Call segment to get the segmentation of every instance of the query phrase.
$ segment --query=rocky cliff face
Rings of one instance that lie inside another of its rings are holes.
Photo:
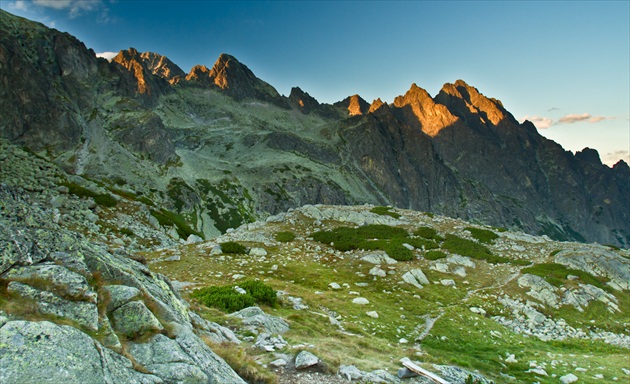
[[[73,37],[1,11],[0,78],[1,136],[51,158],[70,171],[92,177],[103,183],[123,185],[177,215],[199,233],[210,234],[305,203],[379,203],[436,212],[563,239],[574,239],[628,246],[630,241],[629,169],[622,161],[612,169],[602,165],[596,153],[589,149],[574,155],[539,134],[530,122],[519,124],[498,100],[487,97],[461,80],[445,85],[435,98],[415,84],[389,106],[378,99],[370,105],[356,94],[334,105],[322,104],[297,87],[285,98],[231,55],[222,54],[211,69],[196,65],[187,75],[166,57],[133,49],[123,51],[110,63],[99,58]]]

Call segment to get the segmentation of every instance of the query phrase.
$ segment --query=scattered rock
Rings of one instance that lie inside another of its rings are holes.
[[[362,297],[359,297],[352,300],[352,303],[360,305],[365,305],[369,304],[369,301],[366,299]]]
[[[261,308],[253,306],[255,307],[249,307],[229,315],[235,317],[242,319],[244,325],[245,325],[250,329],[260,329],[264,332],[272,334],[282,334],[289,330],[289,324],[284,319],[266,314]]]
[[[397,264],[397,261],[388,256],[386,253],[382,252],[383,253],[374,253],[368,254],[360,258],[361,261],[369,262],[369,263],[381,265],[382,264]]]
[[[318,357],[311,353],[307,351],[302,351],[295,357],[295,368],[299,370],[308,368],[317,365],[320,361]]]
[[[573,383],[578,381],[578,377],[575,375],[571,373],[568,374],[560,377],[560,381],[564,384],[568,384]]]
[[[258,257],[267,256],[267,252],[264,248],[260,248],[259,247],[255,248],[252,248],[249,253],[250,256],[256,256]]]
[[[370,312],[366,312],[366,315],[372,318],[378,319],[379,317],[378,313],[375,311],[368,311]]]
[[[423,288],[423,285],[428,285],[429,282],[426,276],[421,269],[413,269],[405,273],[402,277],[404,281],[415,286],[419,288]]]
[[[360,370],[356,367],[352,365],[340,365],[339,369],[337,374],[344,377],[349,381],[356,380],[361,380],[365,374],[366,373]]]
[[[379,277],[384,277],[388,274],[385,271],[380,268],[380,266],[374,266],[368,273],[371,275]]]
[[[341,288],[341,287],[338,283],[334,282],[332,282],[328,285],[331,289],[336,290],[342,289]]]
[[[477,307],[471,307],[469,308],[471,312],[484,316],[486,315],[486,311],[484,309]]]

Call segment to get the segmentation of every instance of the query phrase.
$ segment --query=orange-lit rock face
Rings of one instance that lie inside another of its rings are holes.
[[[214,65],[210,72],[209,76],[214,79],[214,84],[220,88],[225,89],[229,88],[228,75],[230,68],[231,57],[227,55],[222,54],[217,60]]]
[[[140,56],[152,73],[153,74],[164,78],[172,84],[176,83],[185,76],[185,73],[175,64],[166,57],[152,52],[143,52]]]
[[[377,110],[382,106],[384,105],[384,102],[379,98],[377,99],[375,99],[370,106],[368,113],[371,113]]]
[[[440,130],[455,123],[459,119],[449,111],[446,106],[435,103],[426,90],[419,88],[415,83],[411,87],[404,96],[398,96],[394,101],[394,106],[401,108],[410,107],[414,115],[418,118],[423,132],[433,137],[437,135]]]
[[[359,97],[358,95],[354,95],[350,97],[350,102],[348,106],[348,111],[350,116],[361,115],[363,114],[360,102]]]
[[[507,116],[504,112],[503,107],[500,101],[495,99],[490,99],[479,93],[477,89],[468,85],[468,84],[461,80],[457,80],[454,84],[445,84],[442,89],[442,92],[453,97],[463,100],[468,110],[471,114],[479,116],[479,119],[484,123],[490,123],[496,126]]]
[[[200,80],[200,79],[209,77],[209,73],[210,71],[206,66],[202,65],[197,65],[192,68],[190,72],[186,77],[185,79],[190,81],[191,80]]]
[[[151,94],[151,91],[146,81],[143,68],[137,58],[139,57],[136,49],[132,48],[125,51],[120,51],[118,55],[112,60],[130,71],[137,80],[137,92],[141,94]]]

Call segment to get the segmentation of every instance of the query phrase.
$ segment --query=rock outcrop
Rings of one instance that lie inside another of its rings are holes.
[[[102,382],[155,383],[182,380],[203,383],[211,382],[244,383],[195,333],[186,306],[165,276],[151,272],[147,267],[134,260],[111,253],[103,247],[88,241],[81,235],[59,226],[53,218],[56,214],[18,186],[2,184],[0,188],[0,241],[2,252],[0,281],[6,288],[2,295],[16,303],[11,313],[7,313],[0,327],[0,380],[4,382],[63,382],[67,383]]]

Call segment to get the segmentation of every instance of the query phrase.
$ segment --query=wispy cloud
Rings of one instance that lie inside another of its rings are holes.
[[[33,0],[33,3],[39,6],[60,10],[68,10],[70,18],[74,18],[82,15],[83,12],[90,12],[104,8],[104,5],[101,0]]]
[[[535,125],[537,129],[545,129],[550,128],[553,124],[553,120],[550,118],[539,116],[532,116],[526,115],[525,117],[521,119],[521,122],[527,120],[531,122]]]
[[[561,109],[557,107],[552,107],[548,109],[547,112],[557,111]]]
[[[626,150],[618,150],[616,151],[607,153],[603,156],[602,157],[602,162],[607,165],[611,167],[615,164],[620,160],[624,160],[626,163],[630,164],[630,151]]]
[[[109,60],[113,59],[118,53],[119,52],[99,52],[101,53],[96,53],[96,56],[99,57]]]
[[[570,124],[582,122],[594,124],[606,120],[613,120],[617,117],[594,116],[588,113],[584,113],[582,114],[568,114],[562,117],[557,120],[547,117],[534,115],[531,116],[527,115],[520,120],[521,122],[528,120],[534,124],[538,129],[547,129],[552,127],[550,126],[555,126],[565,124]]]
[[[611,118],[606,117],[602,116],[594,116],[588,113],[584,113],[582,114],[568,114],[564,116],[557,120],[556,124],[571,124],[579,122],[597,123]]]
[[[104,0],[20,0],[16,0],[8,3],[8,8],[24,12],[40,14],[43,9],[49,9],[57,11],[67,11],[67,16],[72,19],[91,13],[97,13],[97,21],[100,23],[108,23],[114,21],[110,15],[110,10]],[[110,0],[109,3],[116,3]]]

